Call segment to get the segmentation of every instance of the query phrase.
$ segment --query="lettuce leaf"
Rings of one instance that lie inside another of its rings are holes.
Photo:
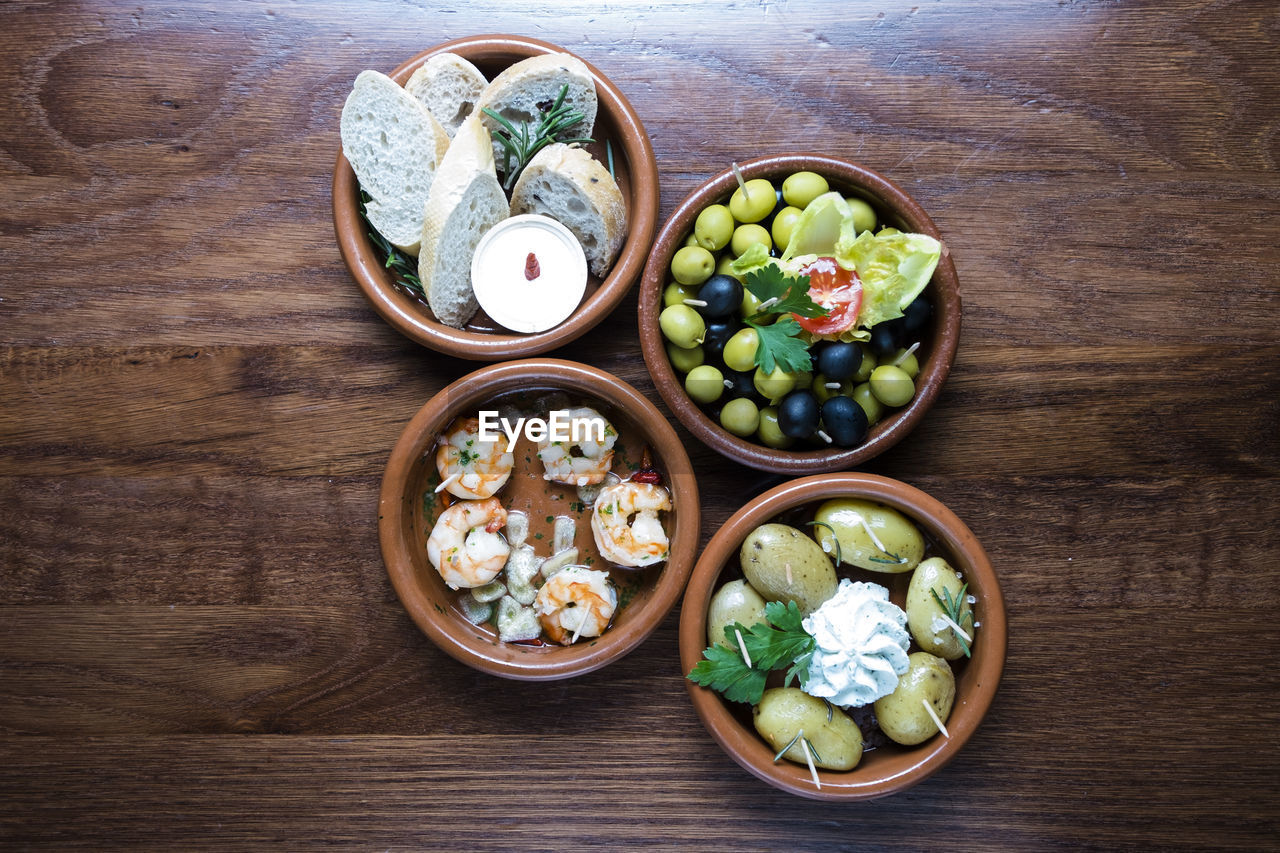
[[[804,255],[833,256],[838,242],[842,240],[853,241],[855,228],[851,209],[840,193],[832,191],[816,198],[805,208],[792,233],[790,241],[781,259],[785,263],[795,256]]]
[[[834,247],[836,260],[844,266],[856,270],[863,286],[863,300],[859,315],[858,326],[870,327],[887,320],[902,316],[903,310],[927,285],[941,256],[941,243],[928,235],[901,232],[891,228],[885,228],[875,235],[868,231],[854,237],[843,234]]]
[[[747,273],[760,268],[769,263],[771,259],[767,249],[762,243],[754,243],[740,256],[729,264],[731,271],[741,280]]]

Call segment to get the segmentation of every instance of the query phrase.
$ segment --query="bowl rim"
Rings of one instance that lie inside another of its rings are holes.
[[[631,385],[602,370],[580,363],[550,357],[505,362],[483,367],[456,380],[429,399],[404,427],[386,463],[378,504],[378,535],[383,561],[398,598],[414,622],[440,649],[459,661],[478,670],[505,678],[534,681],[564,679],[593,671],[633,651],[661,624],[680,598],[693,567],[700,530],[700,509],[697,485],[691,462],[673,427],[653,404]],[[416,580],[408,531],[399,523],[415,464],[443,426],[462,411],[504,392],[543,386],[589,395],[621,410],[645,432],[662,461],[677,510],[670,538],[670,557],[657,578],[652,595],[626,623],[612,627],[599,641],[524,654],[476,637],[475,630],[457,631],[471,626],[437,606]]]
[[[720,575],[750,529],[793,507],[842,496],[864,497],[900,510],[930,532],[968,578],[982,578],[981,630],[975,639],[974,655],[966,664],[975,686],[969,695],[959,696],[948,723],[950,738],[935,737],[911,750],[904,769],[881,779],[857,780],[837,771],[819,770],[822,790],[814,788],[807,768],[787,762],[772,763],[773,753],[755,731],[742,727],[718,693],[683,679],[696,712],[709,734],[733,760],[753,775],[776,788],[807,798],[831,801],[867,800],[890,795],[915,785],[946,765],[960,750],[982,722],[997,692],[1007,651],[1007,618],[999,581],[982,546],[967,525],[937,499],[906,483],[873,474],[847,472],[809,476],[783,483],[745,504],[711,537],[690,577],[682,604],[679,631],[679,645],[682,677],[696,665],[706,647],[706,612]]]
[[[593,76],[601,109],[617,127],[618,140],[629,171],[628,234],[607,277],[567,320],[547,331],[528,335],[486,333],[455,329],[427,317],[412,299],[396,291],[391,285],[362,226],[355,201],[358,184],[339,142],[332,183],[332,202],[335,234],[344,263],[376,313],[403,335],[434,350],[465,359],[491,361],[537,355],[569,343],[596,326],[618,306],[642,271],[657,222],[659,199],[659,176],[651,142],[640,118],[624,94],[594,65],[560,46],[542,40],[510,34],[485,34],[452,39],[421,52],[399,65],[388,75],[403,85],[410,75],[433,55],[453,51],[475,62],[515,53],[514,61],[543,54],[566,53],[582,61]]]
[[[856,447],[798,451],[773,449],[733,435],[715,423],[688,398],[667,357],[657,321],[670,258],[700,209],[729,195],[738,182],[731,168],[714,175],[686,196],[659,230],[643,274],[638,299],[638,324],[643,356],[660,394],[683,425],[705,444],[728,458],[759,470],[796,475],[831,472],[856,466],[885,452],[908,435],[936,400],[951,370],[959,339],[962,313],[957,272],[946,245],[933,276],[935,298],[933,308],[937,321],[931,354],[916,380],[917,393],[910,403],[882,420],[863,443]],[[894,182],[859,163],[827,155],[801,152],[772,154],[737,163],[744,180],[807,169],[858,187],[903,220],[910,230],[943,240],[928,212]],[[671,249],[658,255],[662,245]]]

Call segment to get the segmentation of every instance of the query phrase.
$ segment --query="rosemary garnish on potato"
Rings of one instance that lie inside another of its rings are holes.
[[[957,595],[953,597],[949,589],[944,585],[940,596],[936,588],[931,588],[930,593],[939,606],[943,609],[950,628],[958,641],[966,657],[971,657],[970,642],[972,638],[965,632],[961,623],[964,618],[968,619],[972,627],[975,625],[972,611],[962,612],[962,606],[966,596],[968,583],[962,586]]]

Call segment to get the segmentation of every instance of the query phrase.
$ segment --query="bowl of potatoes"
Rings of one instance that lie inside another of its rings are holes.
[[[884,797],[915,785],[945,766],[974,734],[994,699],[1006,655],[1006,616],[998,580],[983,549],[970,529],[941,502],[905,483],[870,474],[840,473],[806,477],[782,484],[747,503],[716,532],[694,568],[684,596],[679,632],[681,663],[692,702],[707,731],[739,765],[771,786],[811,799],[848,801]]]

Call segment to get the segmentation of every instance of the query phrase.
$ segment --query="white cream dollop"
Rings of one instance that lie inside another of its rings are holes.
[[[836,594],[803,620],[802,627],[816,639],[816,649],[810,662],[808,679],[801,685],[805,692],[842,706],[857,707],[869,704],[893,691],[899,679],[909,668],[908,653],[910,637],[905,627],[907,619],[905,612],[889,601],[888,589],[878,584],[858,582],[842,579]]]

